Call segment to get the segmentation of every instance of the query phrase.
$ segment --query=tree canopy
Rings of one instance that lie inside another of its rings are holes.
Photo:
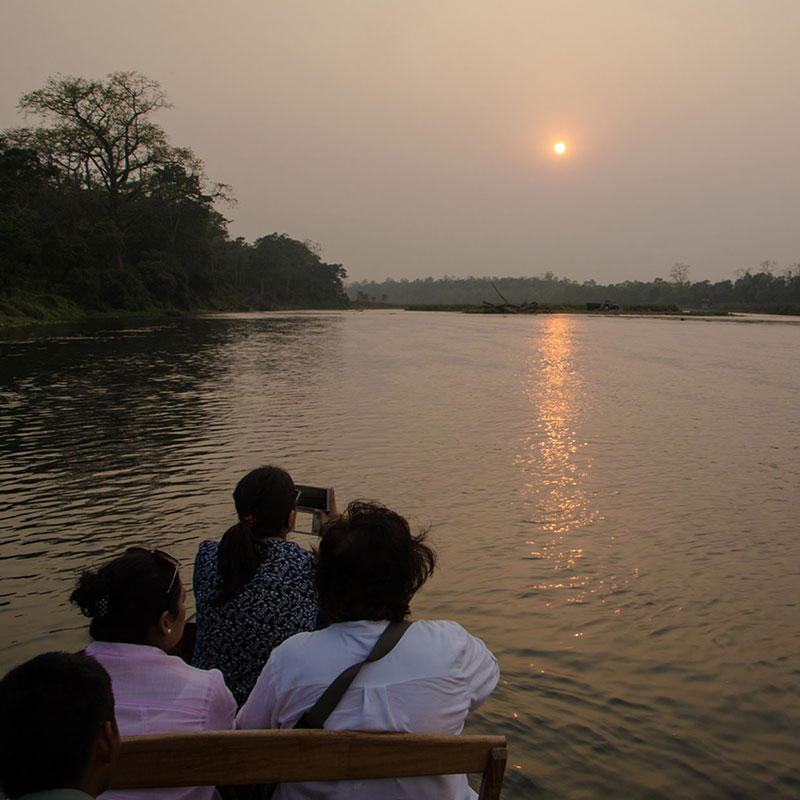
[[[50,78],[45,87],[21,96],[19,107],[24,112],[39,115],[50,125],[34,130],[33,135],[37,149],[78,185],[91,190],[99,183],[107,194],[109,213],[117,219],[121,196],[127,191],[134,192],[144,185],[157,167],[173,164],[197,166],[197,162],[190,150],[170,147],[164,130],[149,118],[153,112],[170,106],[158,83],[133,72],[119,72],[109,75],[105,82],[65,76]]]

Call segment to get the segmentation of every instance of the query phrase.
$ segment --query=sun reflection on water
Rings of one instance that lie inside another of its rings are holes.
[[[576,431],[582,421],[587,402],[580,373],[574,362],[574,322],[569,316],[554,316],[545,319],[537,337],[531,339],[531,349],[523,379],[524,390],[535,414],[531,432],[524,438],[516,462],[523,474],[522,495],[529,510],[528,521],[539,529],[540,535],[526,542],[531,548],[529,558],[548,560],[558,575],[532,588],[538,589],[565,589],[570,591],[569,602],[581,602],[586,591],[588,577],[581,574],[582,547],[571,546],[565,534],[591,524],[601,517],[585,484],[591,465],[591,458]]]

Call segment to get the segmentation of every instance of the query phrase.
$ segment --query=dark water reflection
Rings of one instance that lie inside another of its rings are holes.
[[[50,327],[0,332],[0,486],[2,668],[49,647],[79,648],[85,641],[85,622],[66,601],[77,571],[136,542],[167,547],[183,560],[185,581],[199,540],[220,535],[234,517],[230,494],[239,476],[258,463],[282,463],[301,482],[335,485],[340,499],[378,498],[431,529],[441,567],[415,603],[416,615],[455,618],[487,641],[500,660],[504,678],[494,696],[470,720],[467,730],[502,732],[510,739],[507,797],[743,798],[800,797],[797,737],[800,726],[800,545],[794,511],[800,482],[799,325],[793,320],[758,323],[568,317],[504,318],[379,312],[356,314],[260,314],[116,325]]]
[[[287,374],[305,380],[298,361],[304,351],[313,361],[334,339],[331,330],[337,318],[275,318],[244,321],[221,319],[181,320],[144,325],[35,328],[27,337],[6,333],[0,377],[3,476],[0,510],[6,532],[0,550],[4,566],[1,601],[16,607],[2,618],[8,659],[15,648],[34,649],[42,636],[68,642],[68,630],[83,626],[65,602],[64,586],[90,554],[98,559],[118,551],[125,542],[156,542],[178,548],[188,555],[206,518],[209,489],[230,490],[227,462],[232,452],[247,453],[252,436],[270,424],[259,409],[248,426],[245,399],[252,385],[287,383]],[[31,627],[31,616],[39,620],[46,604],[47,631]],[[256,447],[263,452],[267,443],[262,437]],[[281,402],[271,412],[277,417]]]

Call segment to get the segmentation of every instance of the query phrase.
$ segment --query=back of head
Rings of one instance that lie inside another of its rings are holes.
[[[263,555],[256,548],[254,541],[266,538],[283,536],[288,530],[290,516],[296,505],[296,486],[288,472],[277,466],[263,466],[253,470],[240,480],[233,493],[234,500],[239,522],[228,530],[221,540],[218,553],[218,570],[223,582],[213,604],[220,605],[229,601],[249,582],[258,569]]]
[[[236,510],[240,520],[251,519],[250,527],[257,538],[268,536],[279,536],[285,532],[290,514],[295,507],[296,497],[295,485],[289,473],[280,467],[272,466],[264,466],[253,470],[240,480],[233,493]]]
[[[128,552],[95,570],[84,571],[70,599],[79,606],[84,615],[91,618],[90,633],[94,640],[124,643],[145,644],[151,626],[156,624],[164,610],[176,615],[178,609],[181,585],[177,572],[177,563],[161,551],[151,551],[140,548],[131,548]]]
[[[10,671],[0,683],[0,782],[6,794],[12,799],[24,794],[58,788],[77,788],[90,761],[94,741],[104,723],[110,721],[115,732],[114,704],[110,678],[98,661],[86,655],[53,652],[40,655]]]
[[[362,620],[381,620],[402,621],[410,612],[409,607],[412,597],[434,571],[436,559],[434,551],[424,542],[427,533],[412,536],[407,520],[378,503],[351,502],[343,516],[327,526],[319,543],[316,577],[321,613],[331,622]]]

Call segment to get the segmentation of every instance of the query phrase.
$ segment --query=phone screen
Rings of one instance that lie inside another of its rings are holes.
[[[296,489],[300,491],[300,495],[297,502],[297,508],[301,510],[309,510],[330,511],[329,489],[304,485],[296,485]]]

